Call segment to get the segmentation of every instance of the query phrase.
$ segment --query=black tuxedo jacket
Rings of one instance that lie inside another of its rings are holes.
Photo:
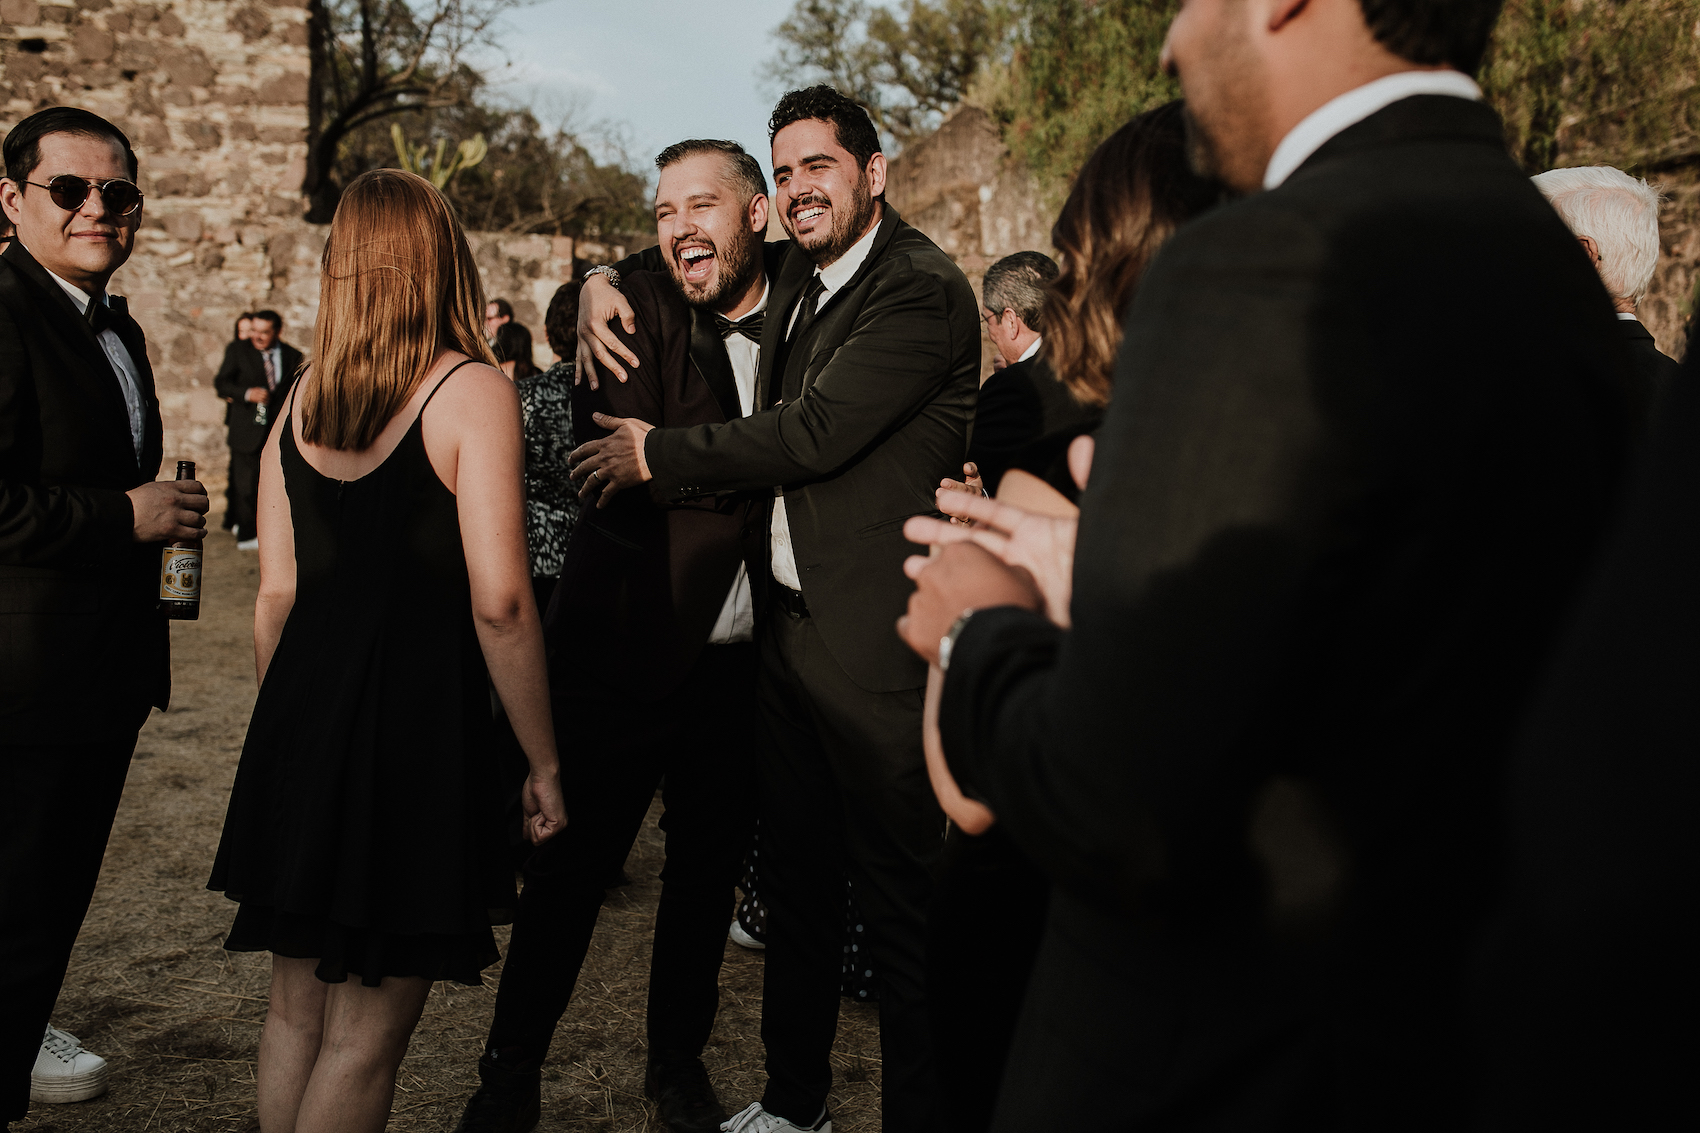
[[[606,509],[583,507],[565,553],[562,572],[544,624],[551,651],[561,659],[551,666],[559,691],[581,695],[603,689],[623,695],[659,699],[673,692],[691,667],[712,630],[734,580],[745,541],[753,541],[753,497],[731,494],[688,501],[657,500],[644,491],[625,491]],[[574,433],[582,441],[609,435],[591,419],[596,411],[670,428],[720,424],[742,417],[735,379],[725,346],[709,316],[687,307],[667,274],[638,271],[625,276],[621,289],[633,308],[638,330],[629,336],[615,323],[620,338],[641,360],[624,384],[603,370],[598,390],[585,383],[573,389]],[[574,662],[573,643],[595,641],[599,660],[588,667]]]
[[[1639,320],[1619,319],[1618,328],[1629,348],[1633,372],[1648,404],[1655,407],[1666,398],[1681,369],[1678,362],[1659,351],[1651,333]]]
[[[1332,138],[1281,186],[1208,213],[1178,231],[1152,263],[1128,315],[1115,392],[1081,509],[1069,633],[1021,610],[984,611],[961,633],[944,690],[941,725],[950,766],[1058,883],[1049,930],[1012,1067],[1031,1059],[1051,1084],[1024,1073],[1005,1095],[999,1128],[1040,1127],[1048,1087],[1095,1096],[1071,1076],[1111,1067],[1120,1128],[1410,1130],[1466,1127],[1476,1088],[1466,970],[1500,894],[1508,748],[1529,692],[1613,506],[1633,423],[1624,350],[1603,287],[1572,236],[1505,151],[1498,118],[1483,104],[1437,95],[1399,101]],[[1493,278],[1504,305],[1495,322],[1456,317],[1456,279]]]
[[[225,411],[229,445],[235,451],[257,453],[263,448],[273,423],[282,416],[289,392],[303,361],[303,353],[287,343],[279,343],[283,369],[277,376],[277,384],[269,402],[270,411],[266,426],[254,423],[256,406],[243,400],[247,389],[266,386],[263,357],[247,343],[238,341],[230,344],[215,379],[215,388],[220,397],[233,399]]]
[[[1004,472],[1017,467],[1046,481],[1070,500],[1076,500],[1079,493],[1066,466],[1067,447],[1076,436],[1095,430],[1102,421],[1102,410],[1081,405],[1053,373],[1040,354],[995,371],[980,388],[968,456],[978,467],[985,489],[995,495]]]
[[[657,490],[676,500],[727,491],[769,491],[783,485],[791,539],[805,599],[829,651],[855,683],[873,692],[922,687],[926,670],[893,630],[912,588],[900,565],[915,548],[901,536],[909,516],[936,512],[935,489],[944,476],[960,477],[978,384],[980,333],[977,301],[964,275],[943,252],[887,203],[870,254],[849,282],[826,301],[789,350],[785,374],[773,372],[787,326],[815,267],[790,241],[767,244],[772,283],[763,333],[756,405],[773,407],[727,424],[653,430],[644,450]],[[765,603],[769,561],[764,545],[753,580],[758,604]],[[662,268],[658,249],[649,249],[642,262]]]
[[[132,541],[133,513],[126,492],[157,477],[162,455],[161,421],[142,331],[115,297],[116,329],[140,374],[144,429],[141,457],[137,458],[121,384],[84,314],[17,240],[0,257],[0,742],[75,743],[117,737],[140,724],[150,704],[163,708],[169,696],[169,641],[166,621],[156,608],[161,549]]]

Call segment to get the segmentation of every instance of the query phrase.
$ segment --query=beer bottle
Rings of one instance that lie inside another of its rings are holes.
[[[159,608],[169,620],[197,620],[200,606],[203,539],[173,541],[163,547],[159,595]],[[177,461],[176,481],[195,480],[195,463],[191,461]]]

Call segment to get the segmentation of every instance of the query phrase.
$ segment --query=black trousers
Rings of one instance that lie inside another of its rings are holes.
[[[98,743],[54,745],[0,744],[0,1123],[23,1118],[29,1106],[29,1077],[65,975],[73,947],[94,891],[137,736],[131,731],[122,737]]]
[[[983,1133],[990,1128],[1017,1022],[1044,930],[1049,896],[1049,878],[995,825],[982,836],[972,837],[953,829],[948,838],[943,871],[928,924],[928,1006],[936,1047],[942,1111],[939,1128],[954,1133]]]
[[[249,540],[257,537],[257,497],[260,473],[261,451],[246,452],[231,447],[227,494],[228,506],[227,517],[239,540]]]
[[[487,1047],[527,1059],[543,1059],[570,999],[589,946],[609,878],[626,859],[662,779],[666,857],[652,953],[647,1020],[650,1059],[700,1056],[712,1029],[718,1003],[718,979],[739,876],[754,821],[754,644],[706,646],[678,690],[662,702],[556,696],[554,710],[568,820],[566,829],[530,856]]]
[[[867,925],[868,945],[881,980],[882,1114],[885,1133],[931,1129],[936,1107],[932,1046],[924,994],[926,920],[943,843],[944,821],[926,777],[921,741],[922,689],[875,694],[852,683],[827,650],[811,618],[775,611],[762,628],[758,694],[765,739],[762,749],[762,895],[769,909],[762,1029],[769,1078],[763,1102],[765,1109],[802,1126],[814,1122],[831,1088],[830,1051],[836,1034],[844,940],[844,875],[850,875]]]

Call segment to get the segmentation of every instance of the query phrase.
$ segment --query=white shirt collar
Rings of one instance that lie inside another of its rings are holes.
[[[1372,81],[1332,99],[1301,120],[1282,140],[1269,161],[1262,185],[1267,190],[1279,186],[1330,139],[1395,102],[1420,94],[1446,95],[1479,101],[1483,95],[1476,83],[1461,72],[1450,70],[1415,70],[1400,72]]]
[[[110,306],[109,299],[104,293],[95,297],[47,269],[43,268],[61,287],[77,305],[81,313],[87,315],[90,304],[96,297],[104,305]]]
[[[1615,312],[1616,316],[1619,321],[1639,321],[1637,315],[1633,313],[1623,312]]]
[[[1035,356],[1039,350],[1042,344],[1042,336],[1035,339],[1016,361],[1019,362],[1024,362]]]
[[[876,223],[868,232],[839,259],[825,269],[816,269],[824,287],[823,300],[844,286],[857,272],[871,251],[871,246],[880,229],[880,223]]]

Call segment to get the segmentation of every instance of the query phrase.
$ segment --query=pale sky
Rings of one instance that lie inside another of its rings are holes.
[[[742,143],[768,170],[771,166],[766,121],[774,99],[757,69],[777,52],[770,33],[792,9],[794,0],[545,0],[510,12],[498,37],[511,64],[491,66],[486,73],[505,98],[529,106],[545,126],[553,126],[569,113],[577,129],[609,122],[624,133],[633,162],[649,171],[656,151],[687,137],[728,138]]]

